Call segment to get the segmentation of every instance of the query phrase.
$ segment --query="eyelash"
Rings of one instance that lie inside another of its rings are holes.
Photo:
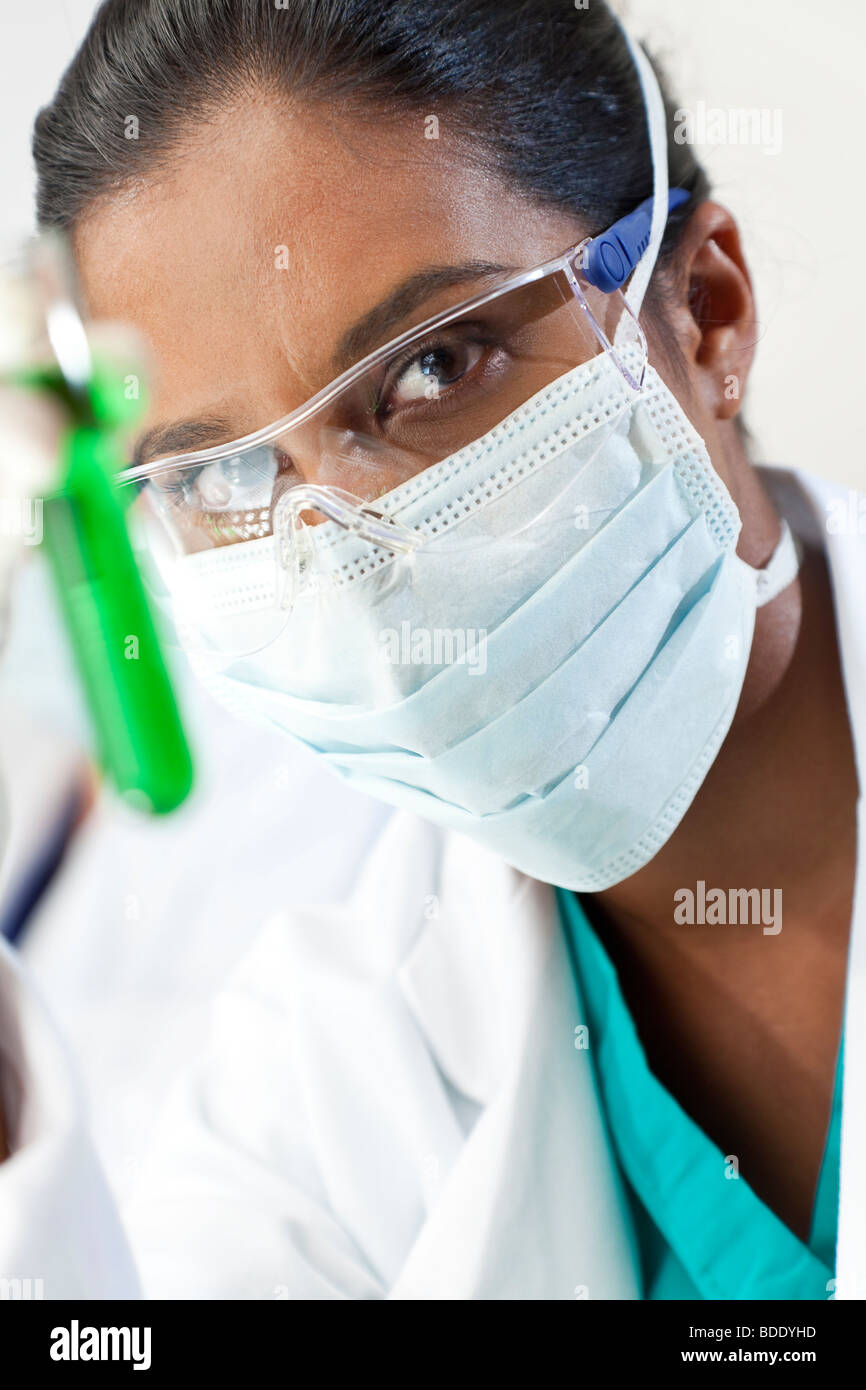
[[[412,345],[400,356],[388,363],[384,380],[372,405],[372,413],[378,420],[396,412],[387,412],[382,403],[389,386],[394,384],[411,364],[425,355],[438,349],[453,350],[455,343],[440,335]],[[459,326],[464,329],[475,331],[460,338],[458,345],[462,347],[470,345],[488,350],[503,345],[480,325],[466,323]],[[418,404],[427,409],[432,402],[428,401],[401,406],[402,410],[414,409]],[[455,386],[448,388],[447,395],[453,395],[460,387],[459,381]]]

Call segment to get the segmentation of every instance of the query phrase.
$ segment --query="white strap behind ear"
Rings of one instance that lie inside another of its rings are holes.
[[[638,316],[657,259],[667,220],[669,187],[668,174],[666,113],[660,88],[652,66],[643,51],[620,25],[639,76],[645,106],[653,174],[653,209],[649,244],[633,273],[624,297],[634,315]]]

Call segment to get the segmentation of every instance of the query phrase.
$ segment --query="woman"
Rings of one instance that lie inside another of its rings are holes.
[[[690,147],[675,142],[651,71],[603,4],[365,4],[355,0],[291,0],[284,8],[242,0],[107,0],[35,133],[39,222],[70,233],[90,314],[134,323],[154,349],[154,398],[126,482],[178,635],[204,679],[232,706],[300,738],[357,785],[400,807],[345,914],[272,921],[217,1012],[211,1053],[175,1095],[130,1227],[146,1291],[171,1296],[827,1298],[835,1277],[843,1007],[857,855],[855,735],[865,715],[854,677],[864,646],[845,609],[846,691],[817,491],[752,466],[739,413],[758,334],[751,284],[734,218],[714,201]],[[863,1203],[845,1156],[841,1205],[852,1250]]]

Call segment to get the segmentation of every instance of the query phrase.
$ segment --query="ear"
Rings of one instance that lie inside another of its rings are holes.
[[[726,210],[714,202],[704,202],[697,208],[686,227],[674,257],[677,288],[676,305],[670,316],[697,390],[707,411],[718,420],[730,420],[738,413],[751,366],[757,334],[754,297],[736,223]]]

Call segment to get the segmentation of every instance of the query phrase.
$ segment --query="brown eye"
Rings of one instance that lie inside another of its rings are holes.
[[[422,349],[407,363],[401,368],[388,392],[387,404],[390,409],[425,399],[436,399],[440,393],[457,382],[476,366],[482,357],[483,349],[476,343],[466,342],[453,345],[442,345]]]

